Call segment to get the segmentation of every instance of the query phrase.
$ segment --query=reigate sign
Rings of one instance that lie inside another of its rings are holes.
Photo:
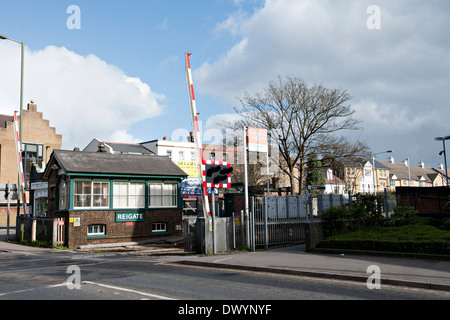
[[[121,222],[141,222],[145,221],[145,214],[142,212],[116,212],[116,223]]]

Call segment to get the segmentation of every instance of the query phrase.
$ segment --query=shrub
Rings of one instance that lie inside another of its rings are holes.
[[[394,209],[394,213],[391,217],[390,221],[387,221],[388,225],[396,226],[400,226],[409,224],[417,216],[417,212],[413,207],[405,206],[399,206],[395,208]]]
[[[445,230],[449,230],[450,232],[450,218],[445,218],[447,219],[444,219],[443,223]]]
[[[328,236],[342,233],[345,229],[346,222],[350,215],[350,211],[347,207],[343,206],[335,207],[337,206],[326,209],[322,212],[321,217],[321,221],[323,222],[325,235]]]
[[[400,206],[395,208],[394,209],[394,216],[400,218],[409,218],[417,215],[417,211],[412,207],[406,206]]]
[[[365,194],[359,194],[354,197],[357,199],[344,206],[330,208],[323,211],[321,217],[322,222],[324,222],[324,226],[325,236],[329,236],[342,233],[348,231],[354,231],[367,226],[373,226],[377,225],[381,217],[381,209],[383,206],[383,197],[379,195]]]

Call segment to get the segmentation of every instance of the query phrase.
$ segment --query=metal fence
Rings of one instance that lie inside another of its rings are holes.
[[[223,250],[229,250],[247,247],[251,250],[258,248],[266,248],[270,246],[292,244],[305,242],[305,224],[319,219],[323,210],[335,206],[340,206],[348,203],[349,199],[348,195],[318,195],[313,197],[305,196],[263,197],[250,197],[248,216],[244,211],[234,212],[233,218],[215,218],[215,236],[216,246]],[[185,251],[206,253],[208,244],[213,241],[209,232],[212,219],[201,219],[204,225],[199,225],[197,221],[185,218],[184,223]],[[222,223],[227,227],[220,227]]]
[[[240,223],[236,227],[236,238],[243,242],[243,238],[247,246],[253,250],[263,247],[267,248],[274,245],[292,244],[305,242],[305,224],[312,222],[320,218],[321,213],[326,209],[335,206],[340,206],[349,202],[349,195],[332,195],[302,196],[264,197],[252,197],[251,200],[248,217],[242,218],[243,213],[241,213]]]

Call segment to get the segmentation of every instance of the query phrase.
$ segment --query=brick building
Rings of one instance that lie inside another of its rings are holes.
[[[182,217],[181,182],[188,175],[166,157],[151,155],[112,154],[107,152],[92,153],[88,152],[55,150],[44,173],[43,180],[48,182],[48,218],[64,218],[66,225],[66,245],[70,248],[76,248],[83,245],[147,240],[164,236],[182,236]]]
[[[29,177],[31,164],[31,160],[34,158],[39,167],[46,163],[54,149],[60,149],[62,145],[62,135],[56,133],[56,129],[50,126],[49,120],[43,119],[43,113],[37,111],[37,106],[32,100],[23,111],[22,118],[22,137],[23,151],[22,155],[24,170],[27,175],[27,183],[26,187],[29,188]],[[18,169],[13,123],[14,118],[13,115],[0,115],[0,184],[7,184],[9,180],[13,184],[17,184],[18,180]],[[2,196],[0,199],[0,226],[6,226],[6,200]],[[16,217],[16,207],[11,207],[11,217]],[[10,220],[13,226],[15,219]]]

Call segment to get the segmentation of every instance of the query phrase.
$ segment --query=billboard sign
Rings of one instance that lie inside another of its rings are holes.
[[[248,126],[247,131],[248,151],[259,152],[263,152],[267,153],[268,151],[268,134],[266,129],[249,127]]]

